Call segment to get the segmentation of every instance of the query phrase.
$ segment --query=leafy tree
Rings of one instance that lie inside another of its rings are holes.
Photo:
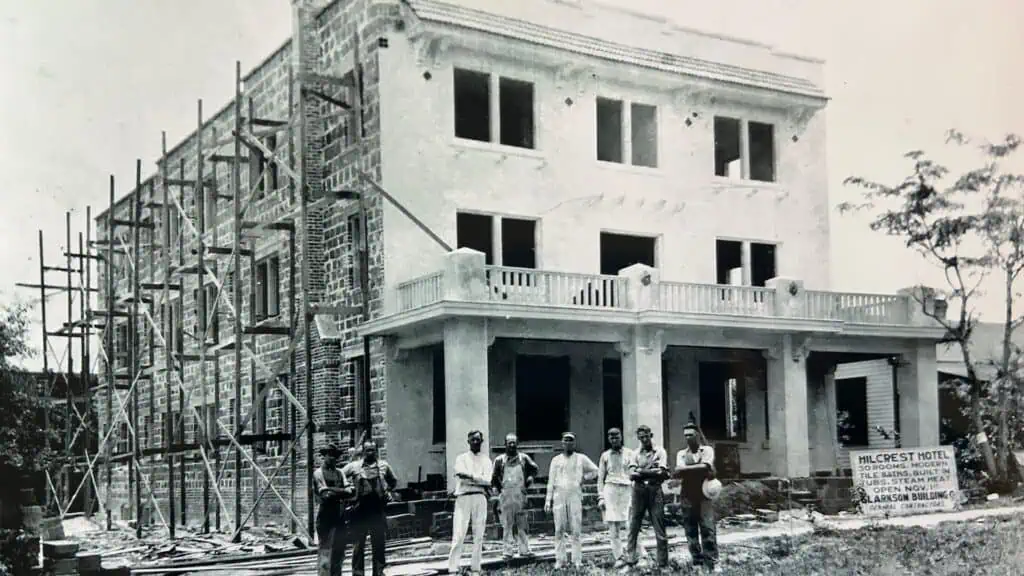
[[[60,450],[59,426],[54,426],[48,431],[42,427],[42,417],[45,410],[50,410],[51,418],[59,422],[63,420],[61,411],[52,409],[40,398],[37,380],[21,369],[16,362],[19,358],[30,357],[32,352],[27,343],[29,324],[27,307],[22,304],[14,304],[0,310],[0,478],[13,480],[47,470],[55,471],[63,462]],[[6,489],[16,489],[13,482],[6,485]]]
[[[974,144],[961,132],[949,131],[947,142],[960,147],[975,146],[983,156],[982,166],[970,170],[949,181],[949,169],[928,158],[923,151],[911,151],[904,156],[913,162],[913,172],[896,185],[886,185],[858,177],[847,178],[845,184],[862,189],[863,202],[840,204],[839,211],[868,210],[875,214],[869,228],[903,239],[907,246],[945,271],[946,289],[922,288],[920,302],[923,312],[936,320],[946,331],[943,342],[958,345],[968,375],[962,383],[967,390],[976,444],[982,454],[988,474],[998,484],[1005,485],[1009,482],[1011,447],[1021,441],[1013,433],[1019,415],[1021,350],[1014,345],[1012,335],[1024,321],[1024,315],[1013,307],[1019,291],[1018,281],[1024,269],[1024,176],[1005,170],[1005,163],[1022,144],[1017,135],[1007,135],[1002,142]],[[971,337],[978,320],[974,307],[982,282],[995,274],[1003,282],[1005,310],[1001,357],[994,362],[995,378],[982,378],[979,370],[986,362],[972,354]],[[937,296],[955,306],[958,312],[950,316],[925,303]],[[994,439],[998,454],[993,450],[990,439]]]

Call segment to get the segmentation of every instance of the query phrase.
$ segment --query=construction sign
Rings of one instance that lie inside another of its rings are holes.
[[[953,446],[938,446],[921,448],[850,451],[850,457],[854,486],[860,511],[867,515],[901,515],[954,510],[960,502],[960,492]]]

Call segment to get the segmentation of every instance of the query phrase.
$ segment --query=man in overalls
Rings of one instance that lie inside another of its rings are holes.
[[[538,466],[527,454],[518,452],[518,440],[516,434],[508,434],[505,439],[505,454],[499,455],[493,463],[492,485],[499,493],[500,518],[503,530],[504,548],[504,558],[508,560],[514,557],[515,543],[518,540],[519,554],[524,558],[531,557],[528,534],[528,524],[526,510],[528,489],[532,484],[538,472]]]
[[[321,465],[313,474],[313,482],[314,494],[318,507],[316,519],[316,529],[318,541],[318,576],[341,576],[346,544],[345,535],[344,499],[349,498],[352,493],[344,474],[336,468],[337,458],[342,454],[335,444],[330,444],[319,451],[322,457]]]
[[[553,513],[555,528],[555,569],[561,569],[565,563],[567,531],[572,540],[572,561],[576,568],[582,568],[582,547],[581,543],[582,521],[582,491],[584,481],[596,478],[598,474],[598,467],[584,454],[576,452],[576,436],[571,432],[567,432],[562,435],[563,452],[554,457],[550,465],[546,495],[545,512]]]
[[[397,485],[397,478],[388,463],[378,458],[377,445],[372,441],[365,441],[362,448],[361,457],[347,465],[343,471],[354,487],[355,495],[354,504],[349,512],[350,520],[349,532],[354,542],[352,565],[352,576],[363,576],[365,572],[365,546],[367,536],[372,538],[373,576],[383,576],[386,564],[385,551],[385,541],[387,528],[386,507],[392,500],[391,492]]]

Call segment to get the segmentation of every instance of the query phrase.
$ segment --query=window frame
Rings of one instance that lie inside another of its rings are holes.
[[[755,240],[743,238],[716,236],[715,241],[714,259],[713,266],[715,273],[714,285],[719,286],[731,286],[727,283],[722,283],[718,278],[719,273],[718,266],[718,242],[732,242],[741,244],[741,282],[738,286],[762,288],[765,286],[753,286],[753,245],[765,245],[774,247],[774,265],[776,277],[780,275],[780,253],[783,242],[774,240]]]
[[[662,148],[661,125],[662,113],[660,105],[640,100],[635,100],[630,98],[598,95],[594,97],[594,117],[595,161],[604,166],[623,166],[645,170],[660,171],[660,153]],[[637,163],[635,152],[635,138],[633,118],[636,107],[644,107],[653,109],[654,129],[654,160],[653,165]],[[600,158],[601,128],[599,113],[601,102],[619,105],[620,124],[619,129],[619,160],[606,160]]]
[[[491,218],[491,244],[492,266],[509,267],[504,264],[504,250],[503,225],[505,220],[524,221],[532,221],[534,225],[533,249],[534,255],[534,267],[521,269],[538,270],[542,269],[541,262],[541,241],[542,235],[541,231],[542,219],[533,217],[499,213],[471,210],[457,209],[455,218],[456,238],[456,247],[461,247],[458,236],[458,218],[460,214]]]
[[[498,71],[484,71],[470,65],[453,64],[451,68],[451,82],[449,87],[451,91],[451,133],[454,141],[463,144],[489,146],[511,151],[538,152],[542,149],[539,128],[538,82],[534,79],[528,79],[520,75]],[[488,140],[483,140],[459,136],[457,132],[458,112],[456,105],[456,77],[459,72],[464,72],[486,76],[488,80],[487,102],[488,106]],[[531,147],[502,143],[501,131],[501,84],[503,80],[526,84],[531,87]]]
[[[780,148],[778,136],[779,122],[757,118],[731,112],[723,112],[712,115],[711,128],[713,177],[730,181],[739,181],[747,183],[756,183],[760,185],[779,185],[779,154]],[[719,175],[717,171],[718,158],[717,153],[717,132],[714,127],[717,119],[727,119],[739,122],[740,171],[739,176]],[[750,137],[750,124],[768,125],[772,131],[771,149],[772,153],[772,180],[755,179],[751,177],[751,157],[752,143]]]

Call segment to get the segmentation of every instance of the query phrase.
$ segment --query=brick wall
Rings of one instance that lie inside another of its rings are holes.
[[[311,303],[359,306],[365,296],[353,284],[353,266],[357,259],[351,215],[358,213],[356,202],[347,201],[309,212],[305,229],[297,218],[293,258],[288,232],[272,231],[253,238],[242,232],[254,254],[242,257],[240,269],[230,276],[241,280],[240,312],[245,326],[253,323],[253,263],[275,254],[279,260],[280,323],[286,323],[301,306],[301,259],[309,257],[309,292]],[[377,41],[398,6],[378,6],[369,0],[340,0],[309,11],[312,64],[319,73],[341,77],[350,72],[356,22],[360,22],[365,97],[364,145],[360,168],[380,179]],[[358,418],[357,403],[370,402],[372,433],[385,450],[383,349],[375,342],[370,352],[370,398],[359,398],[354,358],[363,354],[355,329],[363,318],[356,314],[336,319],[342,341],[323,341],[313,328],[312,352],[313,416],[318,425],[337,428]],[[202,383],[206,389],[207,410],[213,410],[215,389],[220,395],[215,417],[231,430],[235,430],[235,386],[239,385],[241,419],[250,414],[258,385],[272,377],[260,364],[273,369],[284,358],[290,340],[285,336],[243,336],[256,353],[256,362],[243,351],[237,381],[235,353],[231,347],[207,362],[203,380],[199,361],[186,361],[181,371],[182,381],[194,391],[185,403],[184,441],[197,442],[203,437],[191,405],[203,413]],[[307,131],[305,176],[315,197],[322,191],[357,187],[358,180],[352,148],[354,129],[345,119],[331,116],[340,110],[309,97],[309,124],[324,127]],[[167,376],[165,350],[144,315],[138,322],[140,363],[155,366],[151,378],[138,383],[138,414],[140,449],[158,449],[166,445]],[[250,97],[256,117],[279,120],[288,118],[288,67],[296,61],[289,42],[244,78],[242,116],[248,116]],[[233,522],[235,490],[241,489],[243,518],[265,483],[243,457],[241,473],[236,475],[234,447],[222,447],[209,454],[210,465],[222,471],[217,485],[224,500],[220,525],[226,528]],[[373,193],[366,200],[368,212],[370,303],[372,316],[382,313],[383,251],[381,240],[381,199]],[[144,456],[142,469],[165,519],[172,501],[181,523],[181,455],[175,456],[174,493],[168,500],[168,466],[165,454]],[[171,266],[196,263],[198,243],[188,224],[199,227],[199,203],[192,187],[168,189],[178,199],[189,218],[180,224],[179,241],[171,244]],[[268,189],[246,209],[244,220],[262,222],[277,219],[298,207],[286,177],[280,170],[276,189]],[[197,302],[194,293],[201,285],[196,274],[181,275],[182,290],[169,295],[179,303],[185,354],[199,354]],[[185,519],[190,526],[203,521],[203,482],[206,466],[197,451],[185,455]],[[125,461],[115,463],[109,488],[104,473],[99,476],[100,493],[115,518],[134,518]],[[223,196],[206,215],[207,244],[231,248],[234,233],[232,200]],[[233,340],[234,319],[228,308],[234,297],[227,273],[233,258],[209,255],[219,278],[226,283],[217,312],[220,343]],[[198,164],[195,133],[169,151],[166,167],[168,178],[195,179]],[[215,142],[228,138],[236,122],[233,103],[212,114],[207,106],[202,147],[208,153]],[[291,408],[278,389],[267,395],[266,433],[288,431]],[[206,162],[202,174],[213,183],[206,196],[232,194],[232,164]],[[162,282],[166,272],[161,250],[141,249],[139,276],[142,282]],[[305,435],[296,446],[296,514],[304,526],[306,512]],[[291,519],[274,493],[268,490],[259,509],[258,522],[287,525]],[[289,442],[270,442],[253,456],[266,477],[284,458]],[[143,220],[157,223],[156,231],[142,233],[142,242],[163,242],[165,221],[163,209],[146,207],[142,212]],[[305,402],[304,349],[300,340],[293,356],[296,377],[290,388],[300,402]],[[116,296],[130,292],[127,261],[115,257]],[[155,177],[142,185],[142,205],[162,201],[163,191]],[[160,290],[151,292],[155,303],[145,306],[166,337]],[[348,446],[349,434],[336,431],[315,434],[315,448],[331,440]],[[287,463],[273,482],[286,501],[291,495]],[[254,180],[246,163],[239,170],[244,207]],[[120,200],[114,210],[118,219],[130,218],[131,197]],[[323,90],[340,99],[353,101],[345,88],[324,85]],[[172,377],[170,407],[179,413],[180,390]],[[102,422],[107,421],[104,393],[93,399]],[[97,218],[97,239],[108,238],[107,223],[103,215]],[[277,148],[283,155],[288,149],[287,132],[278,132]],[[211,525],[220,505],[211,485],[210,500]],[[143,489],[143,508],[152,510],[152,499]],[[293,273],[296,289],[294,308],[289,283]],[[101,303],[105,297],[105,278],[100,272]],[[179,216],[172,203],[171,230]],[[224,146],[218,153],[230,156],[232,146]],[[295,328],[301,331],[301,316],[296,316]],[[152,513],[151,522],[159,523],[159,515]]]

